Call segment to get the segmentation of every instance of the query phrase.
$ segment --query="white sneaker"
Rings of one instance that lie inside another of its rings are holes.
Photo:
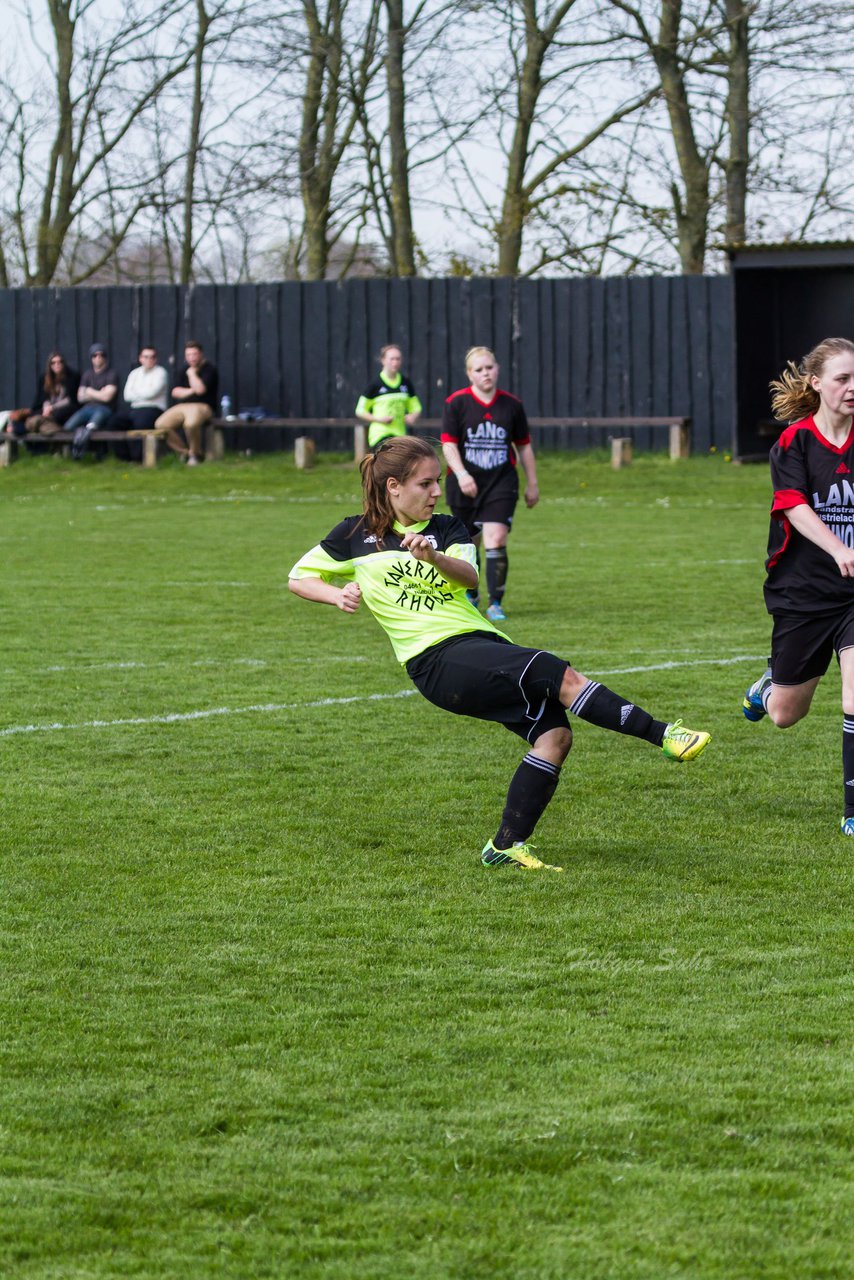
[[[198,460],[194,454],[190,453],[187,457],[187,466],[194,466],[198,465]]]

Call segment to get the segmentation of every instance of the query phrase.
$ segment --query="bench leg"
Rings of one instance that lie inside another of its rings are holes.
[[[10,466],[17,458],[17,450],[18,448],[16,438],[5,433],[0,440],[0,468]]]
[[[314,440],[308,437],[297,437],[295,441],[294,450],[294,457],[295,465],[297,469],[305,470],[312,469],[314,465],[315,455],[315,444]]]
[[[156,434],[151,433],[143,436],[143,452],[142,465],[146,468],[151,468],[156,466],[158,449],[158,438]]]
[[[669,454],[672,461],[689,457],[690,440],[689,429],[687,425],[682,424],[669,427]]]
[[[633,443],[631,437],[613,437],[611,441],[611,465],[613,469],[621,469],[624,465],[628,465],[632,462],[633,450]]]
[[[367,453],[367,429],[364,424],[358,423],[354,428],[354,460],[358,465]]]
[[[215,426],[209,426],[207,430],[205,452],[205,457],[206,461],[219,461],[223,459],[225,454],[225,447],[223,430]]]

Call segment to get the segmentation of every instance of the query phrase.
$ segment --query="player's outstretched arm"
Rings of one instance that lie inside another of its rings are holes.
[[[313,602],[331,605],[347,613],[355,613],[361,603],[361,590],[358,584],[354,582],[348,583],[342,588],[327,583],[318,577],[305,577],[303,578],[290,578],[288,583],[290,591],[301,598]]]

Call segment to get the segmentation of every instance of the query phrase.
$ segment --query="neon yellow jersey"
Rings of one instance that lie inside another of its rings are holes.
[[[402,536],[408,532],[424,533],[442,553],[476,566],[476,550],[464,526],[454,516],[434,515],[429,521],[406,527],[396,524],[379,547],[375,536],[367,533],[362,516],[350,516],[335,527],[326,538],[298,561],[288,576],[295,578],[318,577],[338,587],[355,580],[361,588],[363,602],[386,632],[401,665],[428,648],[454,636],[481,631],[502,635],[467,599],[465,588],[444,578],[433,566],[401,549]]]
[[[356,415],[366,413],[392,417],[393,421],[389,424],[369,423],[368,443],[371,448],[387,437],[405,435],[407,429],[405,419],[406,414],[422,413],[422,406],[411,379],[407,375],[399,373],[389,378],[382,372],[360,397],[356,407]]]

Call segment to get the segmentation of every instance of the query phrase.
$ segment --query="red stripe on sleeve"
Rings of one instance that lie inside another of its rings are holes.
[[[807,498],[798,490],[781,490],[774,493],[771,511],[772,516],[780,517],[785,511],[800,505],[809,505]]]

